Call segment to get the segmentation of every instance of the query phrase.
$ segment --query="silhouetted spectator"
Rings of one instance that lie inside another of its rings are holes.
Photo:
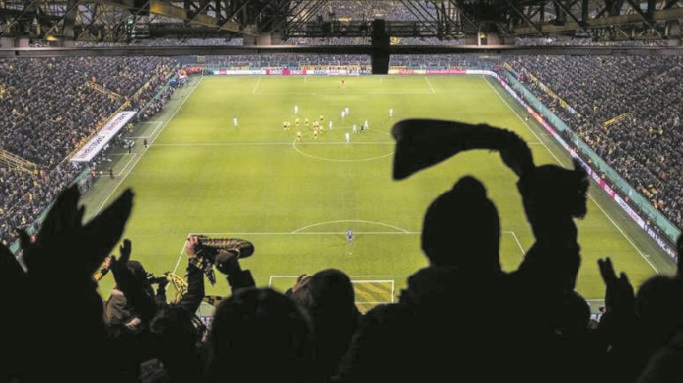
[[[208,342],[207,382],[244,381],[264,382],[269,381],[300,382],[313,382],[313,334],[309,319],[299,307],[289,298],[271,289],[244,288],[220,303],[214,314]]]
[[[451,190],[441,195],[430,205],[425,216],[422,234],[422,247],[431,265],[408,278],[408,288],[402,291],[398,303],[376,307],[366,314],[361,327],[354,337],[350,350],[341,366],[336,381],[433,381],[447,378],[456,380],[460,377],[467,377],[482,381],[493,381],[513,373],[505,362],[508,358],[505,339],[510,329],[504,329],[502,318],[506,317],[501,295],[503,280],[498,258],[500,231],[498,212],[494,204],[487,197],[485,187],[475,178],[468,176],[459,180]],[[490,368],[492,362],[497,368]]]
[[[323,381],[329,381],[336,372],[341,359],[347,351],[353,334],[360,324],[362,317],[355,304],[355,295],[350,278],[340,270],[328,269],[316,273],[311,276],[303,275],[298,278],[296,284],[285,293],[305,309],[311,318],[315,332],[316,346],[315,360],[316,372],[321,374],[319,379]]]

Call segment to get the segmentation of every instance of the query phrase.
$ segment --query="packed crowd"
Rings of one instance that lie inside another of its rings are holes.
[[[420,243],[429,264],[410,276],[396,303],[378,305],[363,315],[356,306],[352,281],[341,269],[323,269],[311,275],[302,274],[285,293],[258,286],[250,271],[243,268],[242,259],[256,254],[254,244],[234,237],[211,247],[206,237],[189,235],[185,243],[186,273],[184,293],[170,300],[165,293],[171,277],[150,275],[136,256],[132,241],[124,239],[115,257],[112,252],[121,239],[134,203],[134,193],[128,189],[91,221],[82,224],[78,190],[74,186],[61,193],[36,237],[22,236],[22,266],[12,253],[0,245],[0,310],[21,315],[0,315],[0,337],[8,350],[0,367],[0,378],[11,382],[78,381],[116,382],[225,382],[232,381],[318,383],[397,381],[569,382],[648,383],[680,381],[683,374],[680,349],[683,344],[683,275],[650,277],[636,292],[625,274],[617,275],[609,258],[599,260],[597,265],[582,264],[575,220],[585,216],[588,176],[577,162],[572,170],[553,165],[535,166],[529,147],[514,133],[502,130],[487,133],[498,138],[501,159],[518,177],[517,188],[535,239],[516,271],[503,272],[499,260],[501,228],[501,217],[484,184],[473,176],[465,176],[431,202],[424,215]],[[406,129],[397,134],[397,151],[409,142],[411,161],[397,165],[397,174],[404,176],[440,161],[433,154],[435,146],[447,150],[450,139],[440,125],[438,138]],[[579,269],[598,267],[605,284],[605,309],[599,321],[591,320],[588,302],[574,290]],[[224,292],[207,327],[194,313],[206,297],[205,276],[213,275],[214,266],[226,278],[231,290]],[[110,272],[116,284],[105,301],[100,294],[97,281]],[[58,298],[36,299],[58,288]],[[461,135],[460,128],[446,133]],[[683,252],[683,236],[677,250]]]
[[[490,69],[494,66],[499,64],[501,58],[493,57],[483,57],[479,55],[447,54],[441,54],[437,55],[390,55],[390,67],[403,67],[427,69]]]
[[[345,54],[323,55],[300,54],[286,53],[268,53],[270,54],[250,55],[214,56],[203,56],[200,61],[194,61],[208,67],[235,68],[291,68],[314,67],[347,66],[368,66],[371,64],[369,55],[355,55]]]
[[[521,81],[566,122],[568,126],[602,158],[677,226],[683,229],[683,159],[680,148],[683,144],[683,134],[680,123],[681,108],[680,101],[683,97],[683,88],[678,80],[683,74],[683,59],[678,56],[633,56],[623,57],[601,56],[530,56],[509,61]],[[549,96],[531,76],[536,78],[564,100],[573,111],[562,107],[557,99]]]
[[[72,181],[79,170],[66,163],[68,155],[84,143],[117,110],[127,103],[127,110],[139,110],[148,103],[176,71],[177,65],[173,59],[154,57],[119,57],[115,58],[89,57],[85,58],[5,59],[0,62],[0,149],[16,156],[27,162],[26,171],[21,171],[5,166],[0,167],[3,191],[0,195],[0,209],[3,213],[0,225],[0,241],[7,242],[15,238],[12,234],[13,228],[33,222],[38,215],[56,196],[56,191],[61,190]],[[55,83],[58,79],[60,91],[55,91]]]
[[[667,41],[663,39],[651,40],[597,40],[591,37],[552,36],[546,37],[515,37],[515,45],[520,46],[536,46],[540,45],[559,46],[584,46],[607,47],[650,47],[667,46]]]
[[[111,47],[135,45],[136,46],[222,46],[226,45],[233,46],[239,46],[243,45],[243,40],[241,37],[237,38],[166,38],[144,39],[135,39],[128,43],[93,42],[83,41],[74,42],[77,47]]]
[[[371,59],[369,55],[345,55],[339,54],[327,55],[294,54],[288,53],[249,55],[217,56],[202,56],[201,61],[194,57],[179,58],[184,64],[189,65],[199,64],[214,68],[286,68],[350,66],[371,66]],[[404,67],[430,69],[459,68],[464,69],[468,68],[487,69],[500,64],[501,60],[499,57],[483,57],[479,55],[445,54],[437,55],[390,55],[390,67]]]

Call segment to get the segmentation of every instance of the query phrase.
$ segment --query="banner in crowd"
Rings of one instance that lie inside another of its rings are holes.
[[[627,112],[617,116],[604,122],[603,125],[604,127],[608,127],[613,124],[624,120],[629,117],[630,113]]]
[[[118,113],[112,118],[93,136],[89,142],[85,145],[71,158],[71,162],[90,162],[104,147],[125,125],[128,121],[136,115],[136,112],[132,111]]]
[[[456,75],[467,74],[468,71],[460,69],[412,69],[401,67],[389,68],[388,74],[409,75]]]
[[[530,80],[536,85],[545,93],[550,97],[558,101],[561,107],[571,113],[576,113],[576,111],[571,107],[561,98],[543,83],[534,76],[528,72],[525,68],[522,68],[523,77],[524,76]]]
[[[307,73],[307,69],[305,68],[301,69],[279,68],[266,68],[265,71],[265,75],[281,75],[285,76],[294,75],[306,75]]]
[[[213,75],[265,75],[267,71],[263,70],[251,70],[247,69],[241,70],[232,70],[226,69],[220,68],[222,69],[217,69],[212,71]]]

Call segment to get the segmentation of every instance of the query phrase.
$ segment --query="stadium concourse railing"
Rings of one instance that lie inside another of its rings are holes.
[[[665,253],[676,260],[676,252],[673,245],[682,232],[653,206],[651,202],[637,191],[586,144],[578,136],[574,131],[521,84],[511,72],[502,70],[501,75],[494,72],[486,71],[476,71],[476,72],[494,77],[507,92],[520,104],[526,109],[528,113],[542,125],[550,134],[572,157],[577,158],[604,192],[622,208],[637,225],[651,237]],[[572,146],[567,142],[564,137],[570,137]],[[470,74],[475,71],[466,71]]]
[[[145,111],[159,99],[168,88],[179,82],[178,75],[174,75],[148,102],[137,112],[136,116],[142,115]],[[74,179],[69,185],[70,186],[77,184],[83,192],[89,189],[85,186],[89,183],[91,176],[90,168],[87,165]],[[37,233],[39,228],[53,204],[52,201],[31,224],[25,228],[26,232],[31,236]],[[9,245],[10,251],[17,256],[20,254],[20,243],[18,240]],[[118,113],[118,111],[113,113],[113,115]]]

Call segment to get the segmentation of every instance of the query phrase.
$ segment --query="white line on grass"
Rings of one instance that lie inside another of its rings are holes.
[[[221,232],[211,233],[203,232],[189,233],[188,235],[226,236],[236,236],[259,235],[280,235],[282,236],[289,235],[346,235],[346,231],[318,232],[302,232],[300,231],[317,225],[311,225],[292,232]],[[378,231],[354,231],[354,234],[371,235],[413,235],[420,234],[420,231],[408,231],[400,228],[401,231],[380,232]],[[524,251],[514,232],[510,231],[501,231],[502,234],[511,234],[521,250]],[[334,221],[337,222],[350,222],[348,221]]]
[[[372,224],[389,227],[404,233],[412,233],[407,230],[393,225],[392,225],[381,222],[362,220],[337,220],[333,221],[330,221],[314,223],[295,230],[290,233],[295,234],[300,232],[307,229],[313,227],[330,224],[341,223],[367,223]]]
[[[211,142],[207,143],[174,143],[156,144],[155,147],[172,147],[177,146],[190,147],[197,146],[195,147],[218,146],[288,146],[293,145],[289,142],[217,142]],[[307,142],[300,143],[298,144],[309,145],[394,145],[396,144],[392,142],[357,142],[345,143],[344,141],[334,142]]]
[[[514,239],[517,244],[523,255],[525,254],[525,251],[520,242],[514,231],[509,231],[505,233],[510,233]]]
[[[184,246],[182,251],[181,249],[180,255],[173,270],[174,275],[175,274],[180,265],[181,262],[183,257],[182,257],[184,250]]]
[[[412,92],[408,91],[380,91],[376,92],[372,92],[344,93],[343,96],[365,96],[388,95],[429,95],[434,93],[430,91],[416,91]],[[337,92],[285,92],[287,93],[279,92],[259,92],[259,95],[266,96],[289,96],[293,95],[318,96],[338,96],[341,94]]]
[[[394,144],[396,143],[387,141],[377,142],[352,142],[346,143],[345,141],[333,142],[311,142],[305,141],[307,142],[303,142],[303,144],[309,145],[350,145],[348,144],[355,145],[396,145]]]
[[[124,166],[121,171],[117,174],[117,177],[121,176],[130,164],[138,155],[137,153],[133,153],[129,160]]]
[[[232,236],[251,235],[342,235],[346,235],[346,231],[339,231],[337,232],[242,232],[220,233],[203,233],[190,234],[193,235],[199,234],[203,235],[216,236],[222,235],[226,236],[228,235]],[[368,231],[370,232],[354,231],[354,235],[358,234],[367,235],[411,235],[420,234],[420,232],[414,231],[402,231],[398,232],[396,231],[386,232]]]
[[[158,123],[158,124],[154,129],[148,136],[148,137],[152,137],[156,135],[154,134],[163,126],[165,126],[165,124],[162,124],[161,121],[157,121]],[[193,90],[194,92],[194,87]],[[189,95],[188,96],[189,98]],[[184,104],[184,101],[183,102]],[[182,107],[182,104],[181,105]]]
[[[394,299],[395,291],[395,284],[393,280],[392,279],[391,290],[391,303],[394,303],[395,297]]]
[[[258,94],[256,92],[261,80],[261,76],[259,76],[257,81],[253,89],[252,94],[254,95]]]
[[[513,108],[509,104],[506,99],[502,97],[496,88],[491,85],[487,78],[485,81],[498,97],[507,107],[537,139],[555,159],[560,165],[563,162],[556,156],[539,136]],[[593,201],[598,208],[631,245],[650,266],[658,275],[660,273],[648,258],[625,233],[622,229],[608,214],[594,198],[589,193],[589,198]]]
[[[436,94],[436,93],[428,77],[426,75],[424,78],[429,86],[430,89],[432,94]]]
[[[142,153],[137,157],[135,162],[126,173],[122,177],[117,184],[102,202],[95,214],[96,216],[101,211],[105,204],[111,197],[119,188],[125,179],[129,174],[135,166],[147,151],[147,149],[143,149]],[[173,113],[166,121],[162,126],[160,132],[155,136],[151,137],[151,142],[148,144],[151,146],[162,131],[175,116],[185,103],[190,97],[194,91],[202,81],[203,77],[200,78],[200,79]]]
[[[393,283],[394,281],[393,279],[385,280],[375,280],[370,279],[366,280],[351,280],[352,283]]]

